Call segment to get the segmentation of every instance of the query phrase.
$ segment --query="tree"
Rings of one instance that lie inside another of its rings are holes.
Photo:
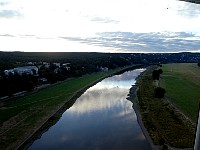
[[[38,77],[34,76],[35,75],[25,74],[26,73],[22,74],[21,79],[21,85],[23,86],[21,90],[20,91],[26,90],[24,91],[29,91],[33,90],[36,85],[38,81]]]
[[[198,65],[199,68],[200,66],[200,62],[199,61],[197,65]]]
[[[162,69],[159,69],[158,72],[160,74],[164,73],[163,72]]]
[[[35,69],[32,69],[33,76],[34,75],[38,74],[37,73]]]
[[[165,93],[166,93],[165,89],[161,88],[162,87],[157,87],[154,91],[154,96],[157,98],[163,98]]]
[[[159,80],[160,74],[164,73],[163,72],[162,69],[157,69],[159,70],[155,70],[152,72],[152,76],[153,80]]]

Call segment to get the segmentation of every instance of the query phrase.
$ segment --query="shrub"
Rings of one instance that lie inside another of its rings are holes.
[[[157,87],[154,91],[154,96],[157,98],[163,98],[165,93],[166,93],[165,89],[161,88],[162,87]]]
[[[163,72],[162,69],[158,69],[160,70],[155,70],[152,72],[152,76],[153,80],[159,80],[160,74],[164,73]]]

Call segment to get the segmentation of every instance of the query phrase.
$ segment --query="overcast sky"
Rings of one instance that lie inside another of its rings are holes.
[[[53,51],[58,52],[63,51],[65,52],[78,51],[87,52],[85,51],[102,52],[174,52],[191,51],[200,52],[200,5],[181,1],[171,0],[87,0],[0,0],[0,51]]]

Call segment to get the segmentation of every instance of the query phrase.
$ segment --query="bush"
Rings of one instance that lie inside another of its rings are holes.
[[[158,69],[160,70],[155,70],[152,72],[152,76],[153,80],[159,80],[160,74],[164,73],[163,72],[162,69]]]
[[[163,98],[165,93],[166,93],[165,89],[161,88],[162,87],[157,87],[154,91],[154,96],[157,98]]]

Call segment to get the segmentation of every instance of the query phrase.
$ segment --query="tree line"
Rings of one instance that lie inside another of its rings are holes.
[[[0,52],[0,71],[2,71],[6,69],[13,68],[17,66],[22,65],[29,61],[32,62],[38,62],[42,61],[47,62],[56,62],[56,61],[61,63],[68,62],[74,63],[74,66],[82,65],[86,65],[91,69],[92,66],[88,66],[91,62],[97,64],[95,65],[104,66],[109,63],[107,62],[112,61],[109,59],[113,59],[115,60],[117,64],[119,64],[119,60],[117,59],[120,59],[120,63],[122,60],[126,61],[130,61],[131,63],[138,64],[156,64],[161,63],[159,64],[172,63],[196,63],[200,62],[200,53],[191,53],[187,52],[179,53],[146,53],[148,54],[142,53],[98,53],[92,52],[94,53],[78,52],[49,52],[51,53],[45,52]],[[114,64],[109,64],[108,68],[113,67],[115,67]]]
[[[27,62],[32,63],[32,65],[38,65],[39,69],[38,74],[30,74],[22,73],[24,74],[12,73],[6,74],[1,70],[0,77],[0,85],[2,90],[0,92],[0,97],[13,95],[15,93],[23,91],[31,91],[37,86],[48,83],[51,84],[73,77],[79,77],[83,75],[88,74],[95,72],[101,71],[101,67],[105,67],[109,69],[114,69],[118,67],[122,67],[127,66],[133,64],[131,61],[119,55],[108,55],[93,53],[76,53],[78,54],[73,53],[65,54],[65,56],[55,53],[55,57],[52,53],[43,58],[40,56],[43,56],[43,53],[38,56],[37,55],[29,56],[30,54],[21,54],[25,55],[29,55],[26,57],[22,58],[23,62],[19,59],[15,62],[8,68],[27,65]],[[60,65],[59,67],[54,64],[55,62],[71,64],[68,67]],[[49,66],[45,68],[45,64],[41,65],[42,62],[48,62]],[[15,58],[10,60],[12,62]],[[12,57],[12,55],[9,56]]]

